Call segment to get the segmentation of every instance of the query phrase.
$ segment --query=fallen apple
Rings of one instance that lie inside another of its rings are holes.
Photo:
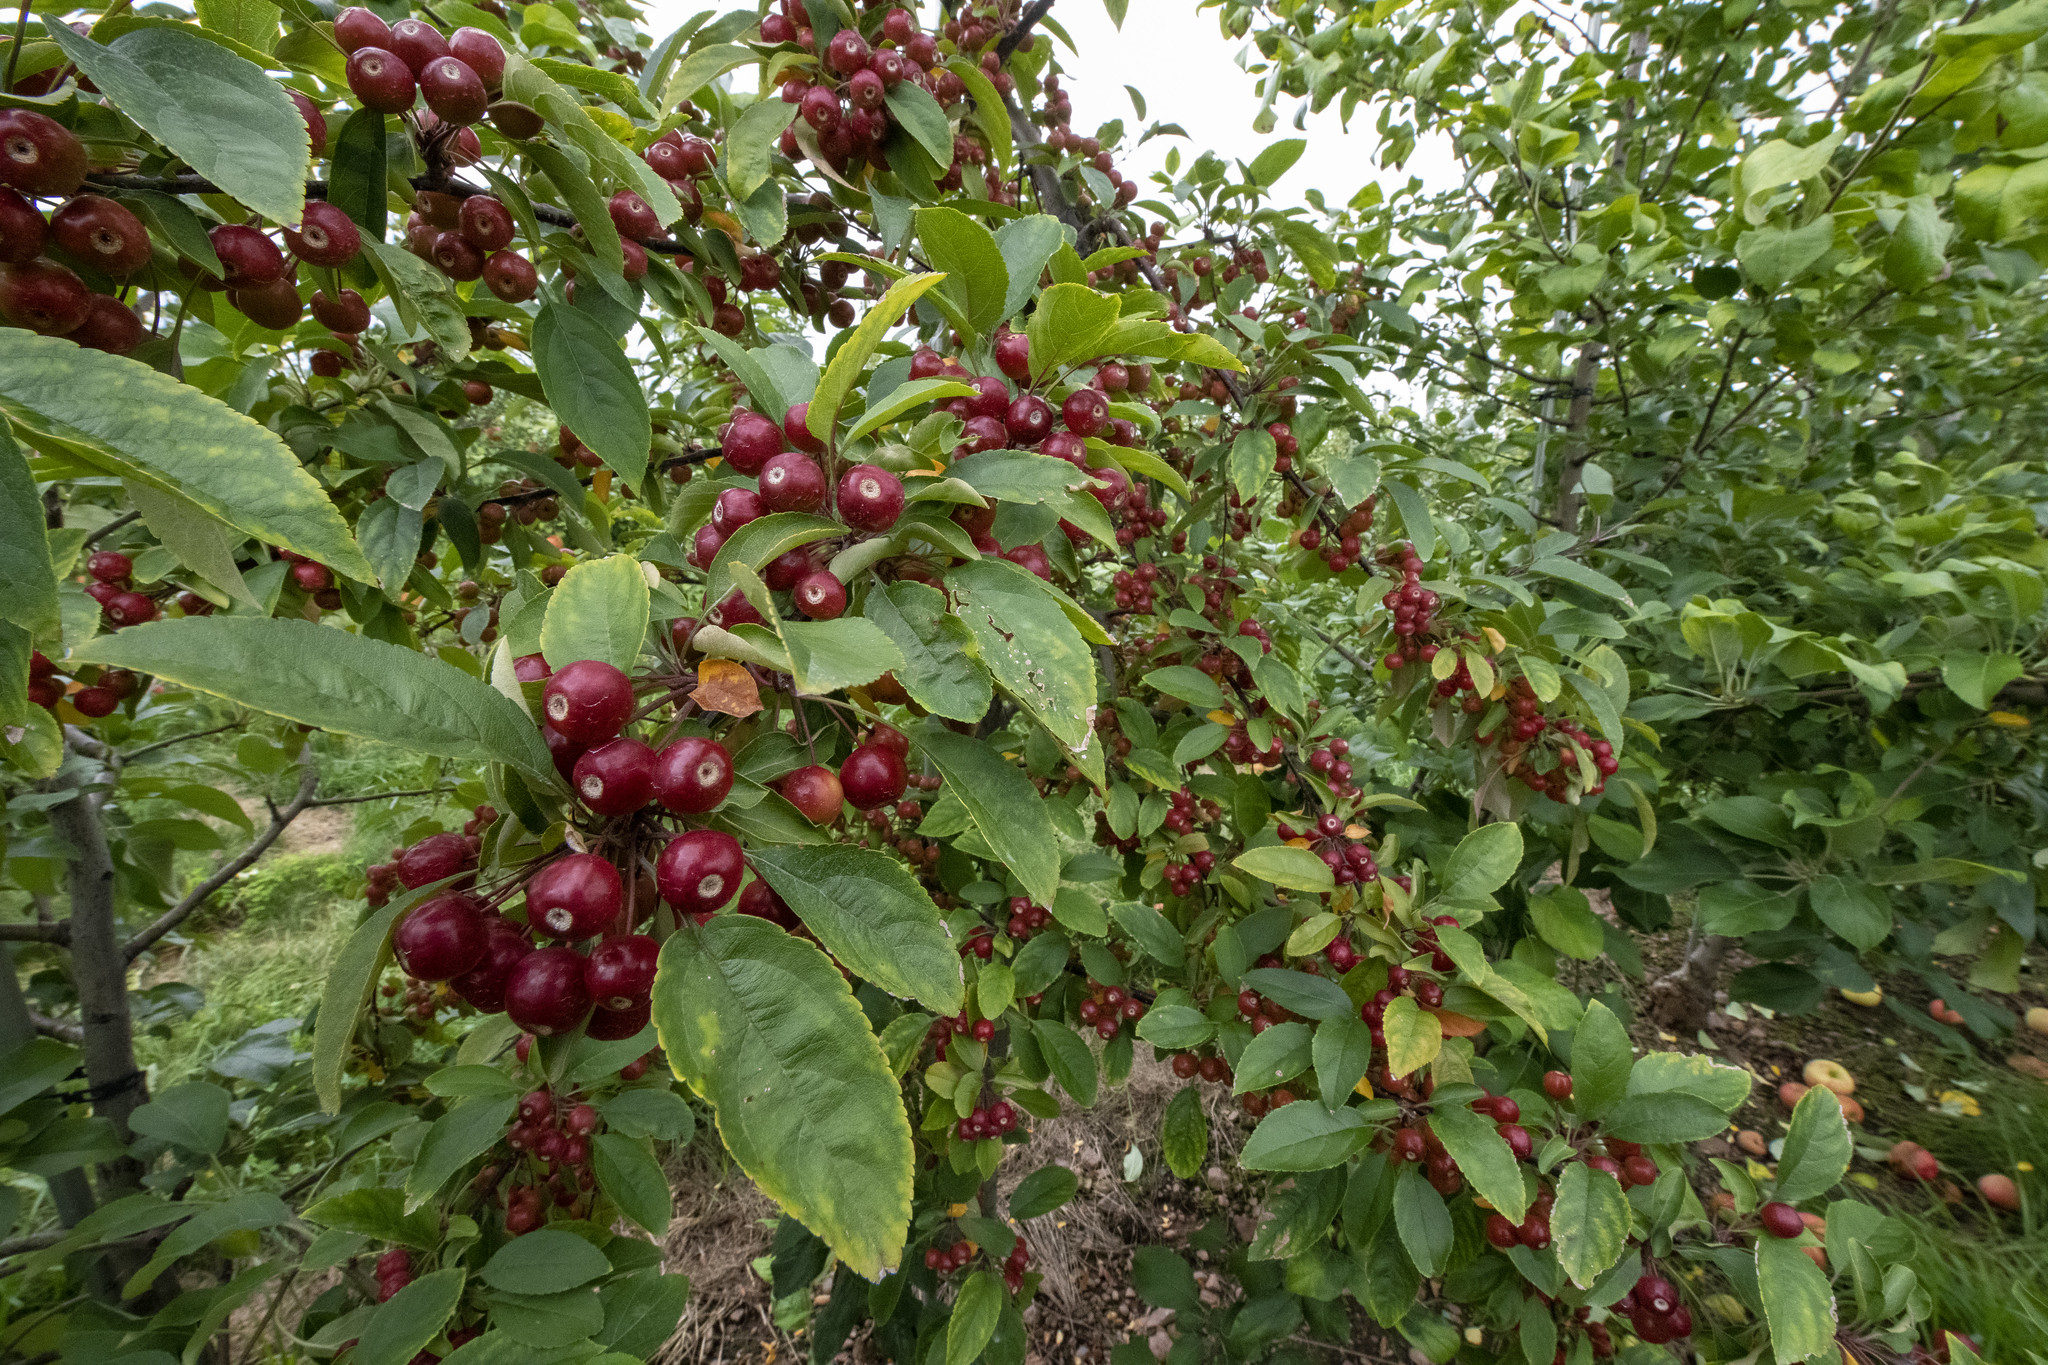
[[[1868,991],[1853,991],[1845,988],[1840,991],[1841,997],[1850,1003],[1867,1008],[1874,1008],[1881,1004],[1884,998],[1881,986],[1876,986]]]
[[[1825,1086],[1839,1096],[1849,1096],[1855,1094],[1856,1084],[1854,1077],[1841,1063],[1827,1059],[1813,1059],[1806,1064],[1802,1073],[1804,1081],[1809,1085]]]
[[[1994,1173],[1981,1176],[1976,1183],[1978,1192],[1988,1202],[2000,1209],[2008,1211],[2018,1211],[2021,1206],[2020,1193],[2016,1184],[2010,1177],[2003,1174]]]

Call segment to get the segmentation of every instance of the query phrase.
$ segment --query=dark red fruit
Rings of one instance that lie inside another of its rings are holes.
[[[46,335],[64,335],[80,328],[92,311],[91,292],[74,272],[47,259],[38,258],[22,264],[0,267],[0,317],[12,324]]]
[[[489,106],[489,99],[483,80],[465,63],[454,56],[441,56],[427,62],[418,77],[420,95],[438,118],[445,123],[463,128],[482,120]]]
[[[333,584],[332,572],[324,565],[312,562],[302,562],[291,565],[291,576],[294,582],[303,592],[315,593],[331,588]]]
[[[591,937],[615,923],[623,904],[623,885],[616,867],[607,859],[593,853],[571,854],[547,865],[530,880],[526,889],[528,920],[535,930],[559,939],[576,940]]]
[[[1052,410],[1045,400],[1035,395],[1027,394],[1010,403],[1004,415],[1005,426],[1012,440],[1019,445],[1035,444],[1052,432]]]
[[[452,279],[463,282],[475,280],[482,276],[485,265],[485,256],[458,231],[450,230],[437,234],[433,241],[431,257],[435,265]]]
[[[0,185],[0,264],[22,264],[41,254],[48,237],[48,226],[43,217],[29,201],[16,191]]]
[[[513,238],[515,230],[511,214],[502,202],[490,196],[479,195],[464,199],[459,213],[458,224],[461,235],[482,252],[495,252],[507,246]]]
[[[860,464],[848,469],[837,485],[837,509],[841,520],[854,529],[874,533],[886,532],[898,521],[906,502],[902,482],[895,474],[871,464]]]
[[[359,294],[351,289],[341,289],[338,298],[330,298],[326,293],[316,291],[310,302],[310,309],[315,319],[333,332],[352,335],[360,333],[368,327],[370,318],[367,306]]]
[[[795,930],[802,922],[778,893],[764,880],[759,879],[757,874],[757,879],[749,883],[741,893],[737,907],[739,913],[766,920],[788,930]]]
[[[484,948],[474,967],[450,980],[451,987],[475,1008],[486,1013],[497,1013],[504,1009],[506,986],[514,969],[534,948],[516,926],[499,915],[484,916]]]
[[[292,280],[281,278],[266,285],[229,290],[229,299],[233,306],[253,321],[270,330],[283,331],[297,324],[302,312],[302,305]]]
[[[514,968],[505,987],[505,1008],[509,1017],[523,1029],[542,1037],[572,1030],[591,1009],[591,1001],[583,979],[585,959],[572,948],[557,946],[537,950],[524,957]]]
[[[816,462],[804,454],[792,451],[781,453],[768,460],[759,477],[759,495],[764,506],[769,512],[814,512],[823,506],[826,490],[824,475]]]
[[[286,262],[283,252],[262,232],[254,228],[237,224],[225,224],[210,230],[210,241],[223,266],[223,281],[229,289],[251,289],[274,283],[285,276]]]
[[[422,981],[445,981],[471,970],[482,959],[487,942],[483,915],[475,899],[463,894],[445,894],[431,898],[407,914],[393,934],[393,950],[403,970]]]
[[[50,235],[58,245],[80,261],[115,278],[123,278],[147,264],[152,254],[147,229],[131,211],[113,200],[89,193],[70,199],[52,214],[49,224]]]
[[[578,794],[592,810],[605,815],[624,815],[645,805],[653,794],[655,754],[646,745],[629,738],[618,738],[591,748],[578,758],[573,769],[573,784]]]
[[[567,738],[587,746],[617,736],[632,713],[633,695],[630,679],[613,665],[599,660],[577,660],[566,665],[551,676],[545,686],[543,704],[547,722]]]
[[[782,778],[776,785],[781,794],[815,825],[830,824],[840,816],[844,793],[838,775],[822,765],[813,765],[798,769]]]
[[[622,1041],[635,1036],[645,1028],[651,1016],[651,999],[641,999],[625,1010],[595,1009],[586,1028],[587,1035],[595,1041]]]
[[[1083,437],[1099,435],[1109,422],[1109,407],[1107,398],[1101,391],[1089,388],[1074,391],[1062,405],[1062,418],[1068,430]]]
[[[1797,1209],[1784,1202],[1773,1201],[1765,1204],[1759,1209],[1759,1220],[1765,1230],[1775,1237],[1783,1239],[1797,1238],[1805,1229],[1805,1224]]]
[[[741,883],[744,867],[743,851],[737,839],[721,831],[694,829],[671,840],[659,856],[656,866],[656,882],[660,896],[679,911],[701,919],[715,912],[732,898]]]
[[[841,76],[849,76],[867,65],[871,54],[870,46],[857,29],[849,27],[838,30],[828,45],[826,59],[828,65]]]
[[[316,159],[325,155],[328,136],[328,129],[324,115],[315,103],[306,95],[298,90],[287,87],[286,92],[299,113],[308,135],[310,155]]]
[[[798,608],[809,618],[815,620],[830,620],[838,618],[847,608],[847,596],[845,586],[837,577],[826,570],[817,570],[800,579],[793,590],[793,598]]]
[[[336,267],[346,264],[357,256],[360,250],[360,232],[343,210],[326,201],[308,200],[298,230],[286,229],[284,235],[287,248],[300,259],[314,265]]]
[[[808,416],[809,402],[792,404],[787,410],[782,425],[783,433],[789,444],[797,450],[815,455],[825,451],[825,443],[810,432],[808,426]]]
[[[1506,1250],[1519,1244],[1520,1238],[1518,1224],[1498,1213],[1493,1213],[1487,1217],[1484,1227],[1484,1233],[1487,1241],[1496,1248]]]
[[[721,453],[737,472],[750,476],[759,474],[767,462],[783,449],[782,433],[775,423],[762,415],[746,410],[738,410],[733,415],[721,440]]]
[[[65,335],[80,346],[115,354],[126,354],[140,344],[147,332],[141,319],[132,309],[115,298],[107,295],[93,295],[86,321]]]
[[[657,238],[661,231],[660,222],[654,209],[638,194],[630,190],[618,190],[607,200],[607,210],[613,224],[622,237],[636,241]]]
[[[72,706],[83,715],[92,718],[102,718],[112,713],[119,705],[121,698],[116,692],[102,686],[83,687],[71,696]]]
[[[725,536],[729,536],[742,526],[762,516],[766,510],[759,494],[749,489],[735,488],[722,491],[715,501],[710,523]]]
[[[654,981],[659,948],[653,938],[642,933],[604,940],[591,951],[585,967],[585,985],[592,999],[602,1008],[620,1011],[627,1010],[648,996]]]
[[[416,82],[413,72],[403,59],[395,53],[376,46],[365,46],[350,54],[346,66],[346,82],[363,106],[377,113],[392,114],[405,112],[413,106],[416,92]]]
[[[129,556],[115,551],[98,551],[89,556],[86,567],[91,577],[103,583],[124,583],[132,576],[133,566]]]
[[[451,832],[431,835],[402,850],[395,860],[399,882],[408,889],[416,889],[458,874],[473,865],[473,856],[465,836]]]
[[[500,250],[491,255],[485,263],[482,279],[493,294],[505,302],[523,302],[532,298],[538,291],[539,281],[537,272],[529,260],[515,251]]]
[[[543,725],[543,737],[558,772],[565,782],[573,782],[573,769],[576,761],[587,747],[564,736],[551,726]]]
[[[430,23],[414,18],[404,18],[391,25],[388,49],[397,55],[415,75],[420,75],[434,60],[448,56],[450,49],[447,41]]]
[[[495,88],[501,83],[506,62],[504,49],[497,39],[486,31],[472,27],[457,28],[449,39],[450,54],[465,63],[476,74],[486,87]]]
[[[124,592],[114,596],[104,605],[103,612],[107,620],[118,628],[144,623],[155,619],[157,611],[155,602],[145,595],[134,592]]]
[[[0,183],[31,195],[47,196],[72,194],[83,181],[89,165],[82,144],[71,131],[42,113],[20,108],[0,109]]]
[[[724,746],[712,740],[699,737],[685,737],[661,750],[654,758],[652,780],[653,794],[666,809],[682,814],[703,814],[716,808],[729,794],[733,781],[732,759]]]
[[[845,799],[857,809],[866,810],[873,809],[897,801],[906,790],[908,775],[904,757],[893,746],[871,741],[854,749],[840,767],[839,778]]]
[[[1030,372],[1029,345],[1027,334],[1019,332],[1006,332],[996,339],[994,350],[997,365],[1004,375],[1021,383],[1028,380]]]
[[[366,8],[352,7],[341,11],[334,22],[334,38],[344,52],[352,53],[364,47],[390,48],[392,36],[391,28],[382,18]]]
[[[1553,1070],[1545,1073],[1542,1080],[1544,1091],[1553,1101],[1561,1102],[1569,1099],[1573,1092],[1572,1077],[1567,1073]]]

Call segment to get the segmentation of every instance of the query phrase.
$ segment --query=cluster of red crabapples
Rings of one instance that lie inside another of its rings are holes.
[[[941,1275],[956,1273],[968,1265],[980,1249],[975,1243],[963,1239],[946,1248],[932,1247],[926,1250],[923,1258],[925,1267]],[[1011,1293],[1021,1291],[1023,1276],[1029,1264],[1029,1252],[1025,1241],[1020,1235],[1002,1263],[1003,1277]]]
[[[1095,1030],[1099,1037],[1105,1040],[1113,1039],[1126,1021],[1134,1024],[1146,1014],[1145,1002],[1121,986],[1103,984],[1090,980],[1088,984],[1089,993],[1079,1004],[1077,1012],[1081,1021]]]
[[[1310,849],[1327,867],[1338,885],[1369,884],[1378,879],[1379,870],[1373,849],[1364,837],[1352,837],[1348,831],[1352,828],[1342,816],[1331,811],[1318,816],[1308,828],[1298,829],[1284,822],[1279,824],[1276,832],[1284,844],[1299,838],[1308,840]],[[1327,754],[1331,750],[1318,750],[1318,754]],[[1333,744],[1345,744],[1344,740],[1335,740]]]
[[[79,677],[72,678],[83,685],[69,695],[70,704],[84,717],[96,719],[109,715],[140,685],[136,674],[127,669],[101,668],[91,682]],[[31,704],[51,709],[67,696],[63,678],[55,664],[39,651],[32,651],[26,693]]]
[[[1319,554],[1332,574],[1341,573],[1359,561],[1362,551],[1362,537],[1369,533],[1374,523],[1377,495],[1372,495],[1347,512],[1343,520],[1338,522],[1333,536],[1326,536],[1322,527],[1312,524],[1304,528],[1298,535],[1298,542],[1302,548]],[[1272,426],[1285,426],[1281,422]]]

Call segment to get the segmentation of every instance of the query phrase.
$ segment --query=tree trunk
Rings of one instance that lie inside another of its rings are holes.
[[[1689,1036],[1705,1029],[1713,1007],[1723,962],[1734,941],[1728,937],[1704,933],[1696,916],[1689,932],[1685,956],[1679,968],[1654,982],[1651,988],[1650,1009],[1652,1020],[1667,1031]]]
[[[136,1064],[128,993],[127,970],[115,909],[114,870],[102,823],[100,802],[90,790],[80,789],[78,795],[51,808],[47,814],[53,831],[75,851],[70,872],[71,970],[80,1005],[85,1067],[95,1114],[108,1120],[122,1143],[132,1141],[128,1118],[148,1098],[146,1081]],[[140,1191],[143,1168],[134,1158],[123,1157],[99,1166],[99,1188],[103,1201]],[[44,785],[45,791],[80,787],[79,777],[59,777]]]
[[[1562,530],[1577,532],[1584,501],[1580,486],[1583,467],[1591,457],[1587,430],[1603,347],[1598,341],[1588,341],[1581,347],[1572,373],[1564,458],[1560,471],[1556,518]]]

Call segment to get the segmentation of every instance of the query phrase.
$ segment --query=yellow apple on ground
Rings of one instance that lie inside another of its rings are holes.
[[[1874,1008],[1881,1004],[1884,998],[1881,986],[1876,986],[1868,991],[1853,991],[1845,988],[1840,991],[1841,997],[1850,1003],[1867,1008]]]
[[[2037,1006],[2027,1010],[2024,1019],[2028,1029],[2038,1034],[2048,1035],[2048,1007]]]
[[[1856,1084],[1854,1077],[1841,1063],[1828,1059],[1812,1059],[1803,1068],[1803,1079],[1809,1085],[1821,1085],[1844,1097],[1855,1094]]]

